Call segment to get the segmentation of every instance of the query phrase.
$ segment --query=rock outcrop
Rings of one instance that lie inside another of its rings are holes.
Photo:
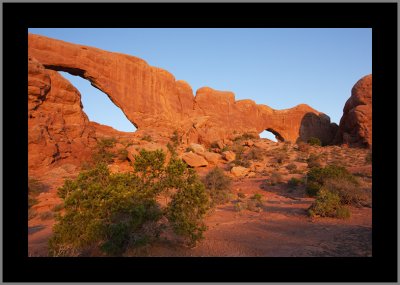
[[[351,146],[372,147],[372,75],[367,75],[360,79],[354,86],[351,92],[351,96],[346,103],[343,110],[343,115],[340,122],[338,134],[336,138],[336,143],[343,143]]]
[[[94,128],[90,126],[88,118],[82,109],[79,91],[73,86],[57,72],[45,69],[38,61],[29,56],[28,61],[28,166],[30,170],[40,166],[45,167],[56,162],[61,159],[68,159],[63,162],[74,161],[83,161],[89,157],[90,153],[88,146],[95,143],[95,132]]]
[[[241,100],[235,101],[234,93],[214,90],[208,87],[199,88],[194,97],[191,87],[185,82],[181,80],[175,80],[174,76],[168,72],[159,68],[150,66],[143,60],[132,56],[105,51],[95,48],[73,44],[36,35],[29,34],[29,41],[28,52],[48,69],[59,71],[65,71],[82,77],[90,81],[93,86],[103,91],[124,113],[131,122],[139,129],[167,129],[171,130],[176,129],[184,135],[184,139],[188,142],[210,142],[246,132],[251,132],[258,134],[265,130],[270,130],[281,140],[295,141],[299,139],[307,140],[309,136],[317,136],[324,142],[328,143],[332,138],[332,127],[328,117],[304,104],[285,110],[276,110],[264,105],[257,105],[253,100]],[[311,114],[315,115],[317,123],[304,123],[304,118]]]
[[[100,50],[96,48],[74,44],[37,35],[28,34],[28,54],[30,59],[28,63],[29,163],[31,167],[52,164],[61,158],[83,160],[89,157],[90,147],[94,145],[97,137],[120,134],[125,137],[130,135],[89,121],[83,110],[78,90],[56,71],[65,71],[89,80],[93,86],[103,91],[137,128],[136,135],[151,133],[167,138],[176,130],[184,143],[193,143],[210,144],[216,141],[229,141],[235,137],[244,133],[258,134],[265,130],[272,131],[280,141],[289,141],[306,140],[310,137],[318,137],[325,144],[331,142],[338,127],[331,123],[329,117],[303,104],[284,110],[275,110],[265,105],[258,105],[252,100],[236,100],[233,92],[218,91],[208,87],[197,89],[195,97],[189,84],[181,80],[176,80],[172,74],[162,69],[148,65],[144,60],[128,55]]]

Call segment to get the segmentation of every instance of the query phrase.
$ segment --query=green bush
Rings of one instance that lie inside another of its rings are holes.
[[[294,188],[301,184],[303,182],[300,179],[296,178],[292,177],[294,178],[292,178],[288,181],[288,185],[292,188]]]
[[[309,215],[312,217],[318,216],[323,217],[332,217],[345,218],[350,216],[348,209],[341,205],[339,196],[337,193],[333,193],[326,189],[322,188],[318,193],[316,199],[313,203],[308,210]]]
[[[92,164],[103,163],[104,163],[108,164],[113,162],[115,155],[114,153],[110,151],[111,148],[115,146],[116,140],[115,138],[104,138],[97,141],[97,144],[92,157]],[[91,168],[91,165],[88,165],[87,168]]]
[[[262,205],[264,203],[262,202],[263,196],[261,194],[257,193],[255,194],[250,198],[254,200],[255,200],[260,204]]]
[[[310,137],[307,142],[309,145],[314,145],[321,146],[321,142],[319,138],[314,137]]]
[[[178,131],[176,130],[175,130],[172,135],[170,139],[174,146],[177,147],[180,143],[181,142]]]
[[[324,168],[319,167],[315,167],[310,170],[307,175],[307,183],[306,188],[307,194],[311,196],[315,196],[324,184],[326,180],[331,179],[343,179],[355,185],[359,185],[357,179],[343,167],[338,166],[334,165],[331,165]]]
[[[212,205],[216,205],[225,203],[229,201],[229,197],[231,192],[231,179],[227,176],[225,174],[221,168],[215,167],[207,173],[205,177],[204,182],[206,188],[210,195]]]
[[[174,157],[165,166],[165,155],[161,150],[153,151],[142,150],[135,158],[134,171],[129,173],[110,174],[107,165],[103,163],[99,163],[89,170],[81,172],[75,180],[66,180],[63,186],[59,188],[58,195],[63,199],[65,212],[57,217],[57,222],[53,229],[53,235],[49,241],[49,253],[53,256],[68,255],[79,255],[92,248],[97,248],[108,255],[121,255],[127,248],[140,246],[152,241],[158,237],[163,229],[163,224],[159,222],[163,216],[168,216],[175,232],[189,238],[192,242],[202,237],[203,229],[202,218],[208,206],[207,194],[202,184],[193,170],[187,168],[182,161]],[[163,210],[157,202],[157,197],[170,189],[176,189],[175,193],[170,204]]]
[[[172,198],[172,200],[167,209],[167,216],[169,221],[172,225],[174,232],[186,238],[189,245],[194,246],[197,242],[203,238],[203,233],[207,228],[202,221],[209,207],[209,200],[204,186],[198,178],[193,177],[194,181],[191,183],[185,183],[181,189]]]
[[[349,181],[348,179],[339,177],[334,179],[328,179],[324,181],[324,187],[330,191],[330,192],[337,193],[339,196],[342,204],[351,205],[358,207],[366,206],[371,208],[372,204],[372,194],[370,190],[362,187],[357,183],[353,181]]]

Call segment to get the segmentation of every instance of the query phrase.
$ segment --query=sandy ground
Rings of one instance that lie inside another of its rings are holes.
[[[314,199],[303,196],[304,189],[299,188],[293,191],[287,190],[286,185],[268,186],[262,186],[264,179],[258,178],[247,178],[232,185],[234,194],[241,192],[248,196],[258,193],[263,196],[264,204],[262,212],[253,212],[248,210],[236,211],[232,202],[217,207],[206,219],[208,229],[205,233],[205,238],[194,248],[183,247],[174,242],[165,240],[143,248],[134,253],[140,256],[252,256],[275,257],[330,256],[372,256],[372,208],[351,208],[351,218],[346,220],[323,218],[312,219],[307,216],[306,210],[311,204]],[[40,203],[36,207],[38,215],[29,221],[28,228],[29,256],[47,256],[47,240],[51,235],[51,230],[55,218],[41,219],[39,214],[48,211],[60,201],[56,198],[55,188],[46,193],[41,194]]]

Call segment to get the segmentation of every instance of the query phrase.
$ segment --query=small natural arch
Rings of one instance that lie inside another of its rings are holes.
[[[285,141],[283,137],[276,131],[271,128],[269,128],[260,133],[260,137],[262,138],[266,138],[275,142],[281,142]]]
[[[109,126],[119,131],[128,132],[134,132],[138,129],[127,118],[120,108],[115,105],[106,94],[99,89],[94,87],[88,80],[82,78],[80,74],[58,71],[65,78],[70,81],[73,86],[78,89],[81,94],[81,100],[84,111],[90,120],[102,124]]]

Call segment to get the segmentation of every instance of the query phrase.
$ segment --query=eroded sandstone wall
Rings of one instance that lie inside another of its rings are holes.
[[[234,93],[214,90],[208,87],[200,88],[194,97],[190,85],[183,81],[175,79],[173,75],[162,69],[150,66],[143,60],[132,56],[105,51],[95,48],[73,44],[36,35],[29,34],[29,54],[34,57],[48,69],[66,71],[84,78],[108,95],[113,102],[120,108],[131,122],[139,129],[147,128],[165,130],[177,129],[184,134],[187,141],[209,141],[228,137],[238,133],[249,132],[259,133],[266,129],[270,129],[279,134],[282,139],[295,142],[299,139],[305,140],[312,136],[317,136],[325,143],[329,143],[332,139],[332,126],[328,117],[304,104],[285,110],[275,110],[264,105],[257,105],[253,100],[243,100],[235,101]],[[306,120],[311,114],[316,115],[312,120]]]
[[[339,129],[336,139],[336,143],[343,143],[351,146],[372,147],[372,75],[367,75],[360,79],[352,88],[350,97],[345,104],[343,111],[343,115],[340,122]]]

